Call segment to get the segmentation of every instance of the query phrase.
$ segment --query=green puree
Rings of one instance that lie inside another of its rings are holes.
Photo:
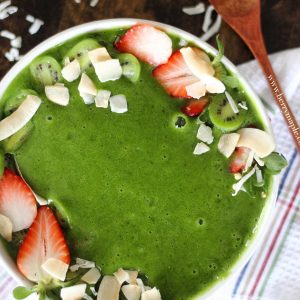
[[[124,78],[113,82],[100,83],[92,69],[87,73],[99,87],[111,90],[113,94],[124,94],[128,102],[128,112],[123,114],[112,113],[109,109],[101,109],[84,104],[77,90],[79,79],[72,83],[64,83],[69,87],[71,96],[70,104],[66,107],[56,105],[47,100],[42,90],[38,90],[31,79],[28,67],[21,72],[6,91],[4,99],[20,88],[32,88],[38,92],[44,101],[33,120],[35,127],[30,137],[14,155],[24,177],[36,193],[51,200],[70,225],[65,231],[73,257],[80,257],[98,262],[103,274],[110,274],[120,267],[140,270],[147,278],[148,283],[159,288],[164,300],[189,299],[202,292],[227,273],[244,250],[246,242],[250,239],[265,202],[260,195],[261,190],[252,191],[251,195],[242,191],[235,197],[231,196],[234,179],[228,171],[228,161],[217,150],[218,130],[214,130],[215,140],[209,152],[200,156],[192,155],[197,142],[196,133],[199,126],[196,119],[186,118],[187,123],[182,129],[174,126],[184,101],[169,97],[152,76],[150,66],[142,64],[141,78],[136,84]],[[64,55],[80,38],[69,41],[47,52],[61,62]],[[90,35],[109,48],[109,42],[114,41],[119,29]],[[250,105],[247,122],[262,127],[262,123],[254,114],[255,109]],[[175,47],[178,39],[173,38]]]

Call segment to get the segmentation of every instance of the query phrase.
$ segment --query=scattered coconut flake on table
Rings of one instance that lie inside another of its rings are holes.
[[[83,298],[84,297],[87,285],[85,284],[79,284],[73,286],[62,288],[60,294],[62,300],[79,300]]]
[[[19,48],[19,50],[22,46],[22,38],[19,36],[14,39],[12,39],[10,43],[12,47],[17,48]]]
[[[210,28],[201,36],[200,37],[201,40],[206,41],[207,41],[216,34],[218,33],[221,27],[222,19],[220,15],[218,15],[216,20]]]
[[[96,107],[101,108],[108,108],[110,96],[111,96],[111,92],[108,90],[99,90],[95,98],[95,103]]]
[[[201,142],[202,143],[197,143],[197,144],[193,152],[194,155],[200,155],[205,153],[209,151],[210,149],[205,143]]]
[[[10,1],[5,1],[1,3],[0,4],[0,20],[3,20],[7,18],[11,15],[17,12],[18,11],[18,7],[14,6],[9,6],[11,5],[11,1],[9,0]]]
[[[212,134],[212,131],[211,127],[208,126],[203,123],[202,123],[199,128],[197,132],[197,137],[199,140],[208,144],[211,144],[213,142],[214,138]]]
[[[67,271],[68,271],[69,265],[58,259],[54,258],[48,258],[46,262],[42,264],[42,269],[52,277],[61,281],[63,281],[65,280]]]
[[[255,165],[249,172],[240,179],[237,183],[233,184],[233,187],[232,185],[234,192],[232,194],[232,196],[236,196],[240,190],[242,190],[244,184],[256,171]]]
[[[32,24],[29,29],[30,30],[28,30],[31,35],[33,35],[37,33],[44,24],[44,21],[41,20],[32,16],[33,15],[27,15],[25,19],[29,22],[32,23]]]
[[[11,48],[9,51],[4,53],[4,55],[10,62],[17,61],[21,58],[20,54],[18,49],[14,48]]]
[[[90,6],[93,7],[94,7],[98,4],[99,0],[91,0],[90,2]]]
[[[188,15],[194,15],[201,14],[205,12],[205,7],[204,3],[200,2],[198,4],[194,6],[184,7],[182,9],[183,12]]]
[[[3,30],[0,32],[0,36],[6,38],[10,40],[12,40],[16,38],[16,35],[13,33],[7,30]]]
[[[2,235],[4,239],[8,240],[6,241],[11,241],[12,239],[12,230],[13,226],[11,220],[7,217],[1,214],[0,215],[0,235]]]
[[[125,96],[120,94],[121,95],[117,95],[110,97],[109,101],[110,105],[110,108],[112,112],[119,113],[124,113],[128,111],[127,102],[126,97]]]
[[[226,91],[225,90],[225,94],[228,101],[232,109],[235,114],[239,113],[239,110],[235,102],[230,94]]]
[[[25,20],[31,23],[33,23],[35,19],[32,15],[26,15]]]
[[[209,5],[209,6],[206,10],[204,18],[204,21],[202,26],[202,30],[206,33],[208,31],[210,24],[211,26],[212,20],[212,14],[214,10],[214,7],[211,5]]]

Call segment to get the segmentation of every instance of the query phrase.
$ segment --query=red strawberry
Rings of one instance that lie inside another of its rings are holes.
[[[116,48],[121,52],[127,52],[132,54],[143,61],[155,66],[162,64],[167,62],[172,52],[172,42],[168,35],[162,31],[153,27],[153,26],[145,24],[138,24],[133,26],[123,35],[120,38],[115,44]]]
[[[13,225],[13,232],[14,232],[29,228],[33,222],[36,216],[37,212],[37,206],[35,197],[33,193],[21,177],[17,175],[9,169],[5,169],[4,174],[0,181],[0,213],[4,215],[10,219]]]
[[[241,171],[243,171],[246,165],[247,161],[250,151],[251,150],[245,147],[237,147],[234,152],[230,163],[229,169],[231,173],[238,173]]]
[[[171,96],[185,98],[192,98],[187,95],[186,86],[194,83],[198,81],[198,80],[191,72],[186,64],[182,55],[179,50],[174,52],[170,58],[167,63],[159,66],[153,70],[153,75],[160,83]]]
[[[207,105],[208,103],[208,99],[206,98],[202,98],[204,99],[196,100],[191,100],[188,105],[185,106],[181,108],[182,112],[188,116],[193,117],[199,116],[203,111]]]
[[[70,253],[62,231],[53,213],[49,207],[45,206],[41,206],[38,210],[37,215],[24,240],[20,247],[17,258],[17,266],[22,274],[32,281],[37,282],[46,277],[41,267],[42,264],[50,258],[56,258],[68,264],[70,263]]]

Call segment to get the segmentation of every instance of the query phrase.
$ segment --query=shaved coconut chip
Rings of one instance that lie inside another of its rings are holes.
[[[203,34],[200,38],[201,40],[206,41],[207,41],[216,34],[218,33],[221,27],[222,19],[220,15],[217,15],[217,18],[213,25],[208,29],[206,33]]]
[[[33,192],[35,196],[36,200],[39,204],[39,205],[43,206],[44,205],[48,205],[48,200],[47,200]]]
[[[86,293],[83,297],[83,299],[88,300],[92,300],[94,299],[87,294]]]
[[[209,6],[206,10],[204,18],[204,21],[202,27],[203,32],[207,33],[206,32],[208,31],[210,24],[211,26],[212,20],[212,13],[214,9],[215,8],[211,5],[209,5]]]
[[[97,296],[98,293],[96,291],[94,287],[90,287],[90,289],[93,295],[96,296]]]
[[[244,172],[245,172],[250,168],[253,163],[254,157],[254,152],[252,151],[250,151],[248,155],[248,157],[245,165]]]
[[[10,42],[11,46],[17,48],[21,48],[22,46],[22,38],[19,36],[17,37]]]
[[[182,10],[185,14],[190,15],[194,15],[201,14],[205,11],[205,7],[204,3],[201,2],[194,6],[184,7],[183,6]]]
[[[264,167],[264,161],[262,160],[254,153],[254,159],[257,163],[258,165],[262,167],[263,165]]]
[[[130,285],[124,285],[121,289],[123,293],[127,300],[139,300],[142,292],[140,287],[136,285],[132,284],[128,284]]]
[[[98,268],[95,267],[91,269],[81,277],[81,280],[89,284],[96,284],[99,280],[101,276],[100,271],[99,272]]]
[[[119,294],[121,286],[115,276],[104,276],[101,282],[98,292],[97,300],[118,300],[119,298]]]
[[[247,104],[246,101],[241,101],[243,102],[239,102],[238,104],[242,109],[247,110],[248,110]]]
[[[81,79],[78,88],[79,92],[83,94],[90,94],[88,95],[96,96],[97,94],[97,90],[95,85],[93,82],[87,74],[83,73],[81,77]]]
[[[18,7],[14,6],[9,6],[5,8],[0,11],[0,20],[3,20],[7,18],[11,15],[17,12],[18,11]]]
[[[83,298],[84,297],[87,285],[85,284],[79,284],[73,286],[62,288],[60,294],[62,300],[79,300]]]
[[[143,294],[144,291],[145,293],[145,287],[143,282],[142,279],[138,278],[137,277],[136,282],[137,284],[140,288]]]
[[[109,100],[110,104],[110,108],[112,112],[119,113],[124,113],[128,111],[127,102],[126,97],[123,95],[114,95],[116,96],[112,96]]]
[[[256,164],[255,168],[256,174],[257,183],[259,184],[263,182],[263,177],[261,169],[258,168]]]
[[[213,142],[214,138],[212,134],[212,129],[208,126],[207,126],[203,123],[202,123],[199,128],[197,132],[197,138],[201,141],[206,142],[204,143],[211,144]]]
[[[67,106],[69,102],[70,97],[68,88],[63,85],[57,84],[56,85],[50,86],[45,86],[45,93],[47,98],[51,101],[55,103],[63,106]]]
[[[203,76],[201,80],[205,84],[206,90],[210,93],[223,93],[225,90],[225,86],[222,81],[212,76],[206,75],[204,76]]]
[[[239,135],[240,133],[240,138],[237,146],[240,147],[246,147],[254,151],[256,155],[260,158],[263,158],[267,156],[272,152],[274,151],[276,145],[271,135],[264,131],[256,128],[243,128],[238,131]]]
[[[207,145],[202,142],[201,143],[197,143],[197,144],[193,152],[194,155],[200,155],[205,153],[209,151],[210,149]]]
[[[12,40],[16,38],[16,35],[13,33],[7,30],[3,30],[1,31],[0,32],[0,36],[8,39]]]
[[[178,43],[178,44],[180,47],[184,47],[188,45],[188,43],[185,39],[181,38]]]
[[[237,183],[232,186],[234,190],[234,193],[233,191],[232,196],[236,196],[241,189],[242,189],[245,182],[254,174],[256,169],[255,170],[255,165],[249,172],[240,179]]]
[[[69,82],[71,82],[75,80],[79,77],[81,72],[80,65],[79,61],[76,59],[74,59],[71,63],[69,59],[67,60],[69,60],[65,66],[61,71],[63,78]]]
[[[235,114],[239,113],[239,110],[235,102],[230,94],[226,91],[225,90],[225,94],[228,101],[232,109]]]
[[[77,264],[70,266],[70,268],[69,268],[71,272],[75,272],[79,270],[79,265]]]
[[[129,272],[127,272],[121,268],[119,268],[117,272],[113,273],[113,274],[116,278],[121,286],[125,281],[128,282],[130,281],[130,277],[128,273]]]
[[[96,107],[101,108],[108,108],[110,96],[111,96],[111,92],[107,90],[99,90],[95,98],[95,101]]]
[[[29,122],[35,114],[39,107],[42,101],[39,97],[32,95],[28,95],[26,98],[17,109],[16,111],[15,111],[10,115],[4,119],[0,121],[0,141],[5,139],[17,132]]]
[[[126,281],[131,284],[136,284],[136,282],[138,275],[138,271],[132,270],[125,270],[129,275],[129,281]]]
[[[4,10],[6,8],[11,5],[11,0],[6,0],[8,1],[4,1],[0,3],[0,12]]]
[[[8,60],[12,62],[13,61],[17,61],[22,57],[19,54],[19,50],[15,48],[11,48],[8,53],[7,51],[4,55],[7,59]]]
[[[37,33],[44,24],[44,22],[43,21],[39,19],[35,19],[31,26],[30,26],[29,30],[28,30],[31,35],[33,35]]]
[[[242,178],[242,174],[240,173],[234,173],[234,176],[235,180],[240,180]]]
[[[79,258],[76,258],[76,264],[79,265],[79,268],[88,268],[88,269],[96,267],[95,266],[95,262],[90,261]]]
[[[88,55],[91,62],[94,67],[95,67],[96,63],[99,62],[109,60],[111,59],[111,57],[108,52],[106,48],[105,47],[101,47],[96,49],[95,49],[88,52]]]
[[[11,240],[12,242],[12,230],[13,226],[11,220],[7,217],[1,214],[0,215],[0,235],[2,235],[4,239],[5,239],[10,242]]]
[[[199,99],[205,95],[206,93],[206,88],[204,84],[200,81],[198,81],[194,83],[186,86],[186,89],[187,95],[193,98]]]
[[[159,290],[155,287],[150,290],[148,290],[142,293],[141,300],[161,300],[161,296]]]
[[[90,6],[93,7],[94,7],[98,4],[99,0],[91,0],[90,2]]]
[[[122,74],[122,68],[118,59],[109,59],[109,60],[97,62],[94,66],[96,74],[101,82],[114,81],[120,78]]]
[[[222,153],[225,157],[229,158],[233,153],[237,145],[240,135],[237,133],[229,133],[227,134],[223,134],[220,138],[218,145],[218,149],[220,153]]]
[[[89,105],[95,102],[95,96],[89,94],[83,93],[80,92],[80,95],[83,100],[85,104]]]
[[[71,63],[69,56],[68,58],[67,56],[64,60],[64,66],[66,66]]]
[[[65,280],[67,271],[68,271],[69,265],[58,259],[54,258],[48,258],[46,262],[41,265],[43,266],[41,266],[44,271],[52,277],[61,281],[63,281]]]

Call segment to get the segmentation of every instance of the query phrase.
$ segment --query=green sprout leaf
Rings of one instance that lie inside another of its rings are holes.
[[[27,298],[27,297],[35,292],[34,290],[24,287],[20,287],[22,286],[15,288],[13,291],[13,295],[15,299],[20,300],[18,299],[23,299]]]
[[[218,49],[218,53],[214,58],[212,64],[214,67],[220,64],[221,62],[221,60],[224,55],[224,46],[220,39],[219,40],[219,36],[217,36],[216,39]]]
[[[272,152],[271,154],[263,159],[264,163],[265,163],[266,171],[271,174],[276,175],[274,174],[279,174],[283,168],[284,169],[288,164],[288,163],[284,156],[276,152]]]

